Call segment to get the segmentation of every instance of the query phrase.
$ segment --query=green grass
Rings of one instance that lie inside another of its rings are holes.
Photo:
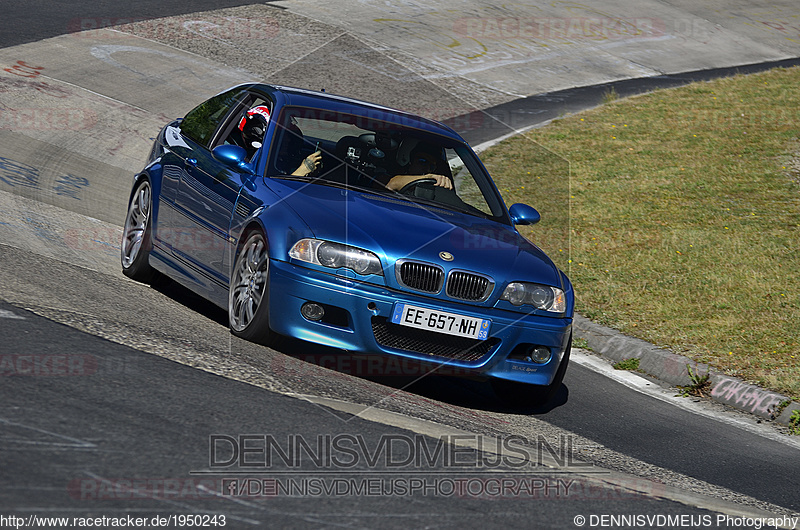
[[[618,362],[613,365],[613,367],[618,370],[638,371],[639,367],[640,359],[638,358],[631,358]]]
[[[800,435],[800,411],[794,410],[791,415],[789,423],[790,429],[790,433],[794,435]]]
[[[800,124],[800,68],[720,79],[625,99],[608,99],[603,107],[557,120],[545,127],[504,141],[481,155],[508,202],[527,202],[542,212],[542,223],[525,230],[526,235],[551,255],[570,276],[576,288],[577,310],[592,320],[668,348],[720,370],[800,400]]]

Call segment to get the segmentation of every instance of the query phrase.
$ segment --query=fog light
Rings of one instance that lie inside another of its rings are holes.
[[[313,321],[317,321],[321,320],[324,316],[325,312],[323,307],[316,303],[311,302],[307,302],[301,306],[301,314],[307,319]]]
[[[534,346],[528,351],[528,355],[525,359],[526,361],[533,362],[539,364],[544,364],[548,362],[551,358],[551,352],[549,348],[541,346]]]

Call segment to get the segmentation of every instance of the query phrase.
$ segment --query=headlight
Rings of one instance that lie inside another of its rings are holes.
[[[506,288],[500,298],[505,300],[516,306],[520,306],[525,304],[530,305],[538,309],[556,313],[562,313],[566,311],[566,298],[564,293],[561,289],[554,287],[531,283],[521,282],[511,282]]]
[[[368,275],[372,274],[383,275],[383,270],[379,259],[374,253],[354,247],[333,242],[314,239],[302,239],[295,244],[289,252],[290,257],[302,261],[331,268],[347,268],[361,275]]]

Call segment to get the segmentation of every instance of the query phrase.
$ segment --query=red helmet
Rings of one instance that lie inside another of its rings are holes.
[[[268,107],[264,106],[256,106],[248,111],[239,123],[239,128],[248,147],[256,148],[260,148],[267,129],[270,116]]]
[[[239,124],[239,130],[242,131],[248,119],[252,117],[257,114],[263,116],[268,124],[270,117],[270,111],[268,107],[263,105],[259,105],[248,110],[245,116],[241,120]]]

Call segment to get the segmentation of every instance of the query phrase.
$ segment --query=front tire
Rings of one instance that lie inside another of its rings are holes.
[[[272,336],[269,326],[268,289],[269,260],[267,243],[263,235],[256,231],[248,235],[236,260],[230,282],[228,307],[230,328],[233,334],[246,340],[263,344],[267,344]]]
[[[151,247],[152,217],[152,188],[149,181],[145,179],[138,184],[131,199],[123,230],[123,235],[121,243],[121,263],[124,274],[132,279],[142,282],[149,282],[153,277],[155,273],[148,261]]]

